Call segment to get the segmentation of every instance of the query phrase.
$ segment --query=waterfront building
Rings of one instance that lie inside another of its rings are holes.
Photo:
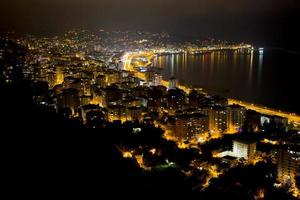
[[[239,132],[240,130],[243,126],[245,122],[246,114],[246,110],[244,107],[237,105],[232,105],[227,107],[227,114],[228,120],[227,118],[228,130],[230,132]]]
[[[171,77],[169,80],[169,84],[168,88],[169,90],[174,89],[176,89],[178,85],[178,81],[175,77]]]

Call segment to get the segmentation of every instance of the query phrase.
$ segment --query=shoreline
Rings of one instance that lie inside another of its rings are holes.
[[[263,105],[255,104],[250,102],[244,101],[241,100],[228,97],[224,97],[223,95],[218,95],[228,99],[228,101],[229,105],[236,104],[244,107],[249,110],[253,110],[259,113],[267,115],[276,116],[287,118],[289,123],[293,123],[295,125],[300,126],[300,115],[299,115],[295,112],[290,112],[279,109],[271,108],[267,106]],[[209,95],[211,94],[201,87],[191,87],[187,85],[178,83],[178,88],[182,90],[186,93],[188,94],[191,90],[197,90],[202,92],[204,94]],[[131,59],[134,57],[139,57],[139,54],[140,53],[136,53],[138,55],[134,55],[135,53],[129,53],[128,57],[126,57],[125,62],[127,65],[131,65]],[[146,57],[150,56],[149,60],[152,60],[155,55],[157,55],[157,53],[149,52],[144,52],[140,55],[146,55]],[[166,87],[168,87],[168,80],[164,79],[162,81],[162,85]],[[140,78],[142,77],[140,76],[136,76]]]
[[[300,115],[299,115],[296,113],[286,111],[279,109],[271,108],[267,106],[263,105],[261,105],[237,99],[227,97],[223,97],[226,98],[228,100],[228,104],[231,105],[236,104],[244,107],[249,110],[253,110],[259,113],[267,115],[283,117],[288,119],[289,123],[293,123],[296,125],[300,126]],[[202,88],[191,88],[187,86],[180,84],[178,86],[179,89],[183,88],[184,91],[199,90],[204,94],[209,95],[210,95],[208,91],[207,93],[206,90]],[[220,95],[218,95],[222,97],[224,96]],[[164,81],[166,81],[165,78]]]

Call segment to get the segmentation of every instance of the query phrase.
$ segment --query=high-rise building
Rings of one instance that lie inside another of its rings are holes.
[[[234,140],[233,143],[233,154],[235,157],[248,159],[255,155],[256,151],[256,142],[240,140]]]
[[[92,95],[91,94],[91,81],[89,80],[92,80],[87,78],[83,78],[81,79],[83,86],[83,95],[88,96]]]
[[[140,121],[142,116],[143,110],[143,108],[141,107],[131,107],[127,108],[127,118],[126,116],[127,121]]]
[[[227,118],[228,126],[228,131],[231,132],[238,132],[240,128],[241,129],[245,122],[246,114],[246,110],[244,107],[237,105],[232,105],[227,107],[227,114],[228,120]]]
[[[251,110],[246,110],[245,129],[246,128],[249,132],[256,131],[254,132],[258,131],[261,126],[261,114],[255,111]]]
[[[112,85],[116,83],[121,82],[121,77],[120,72],[114,70],[110,70],[105,74],[106,78],[106,81],[108,85]]]
[[[299,149],[293,148],[289,148],[285,149],[280,149],[278,153],[278,180],[282,183],[287,183],[294,187],[296,187],[296,177],[299,176],[300,176],[300,153]]]
[[[194,138],[198,135],[203,133],[208,132],[208,117],[204,115],[199,113],[194,113],[196,114],[187,114],[179,115],[175,117],[175,124],[174,129],[175,137],[176,137],[180,140],[189,140]]]
[[[72,89],[77,89],[79,93],[79,95],[84,95],[84,85],[82,81],[80,80],[82,79],[72,77],[70,76],[64,78],[63,87],[65,89],[74,88]]]
[[[184,91],[177,88],[175,89],[168,90],[167,99],[167,104],[169,108],[169,109],[174,110],[178,109],[182,109],[185,103],[185,93]]]
[[[122,96],[123,96],[122,90],[121,90],[118,88],[114,86],[109,86],[111,87],[108,87],[103,90],[102,91],[102,105],[105,107],[109,106],[109,104],[122,100]]]
[[[212,118],[212,122],[211,122],[214,127],[213,130],[220,131],[218,132],[223,132],[227,130],[227,110],[223,107],[216,107],[212,109],[212,115],[211,120]]]
[[[111,105],[107,108],[108,112],[108,120],[112,122],[115,121],[119,121],[119,120],[123,122],[126,121],[126,116],[127,118],[126,111],[126,107],[121,105]]]
[[[118,62],[117,65],[117,69],[120,71],[125,69],[124,63],[122,62]]]
[[[78,109],[80,105],[79,93],[77,89],[70,88],[68,89],[64,89],[62,93],[58,95],[57,100],[58,109],[64,108],[68,108],[71,109],[73,115],[76,114]]]
[[[161,74],[155,73],[152,78],[151,83],[152,86],[160,86],[162,81],[162,79],[163,79]]]
[[[224,107],[203,107],[205,108],[201,108],[201,113],[208,116],[209,118],[209,129],[210,131],[219,132],[225,132],[227,129],[227,123],[228,125],[227,118],[227,109]]]
[[[148,104],[147,102],[148,110],[151,111],[158,111],[160,109],[164,102],[165,90],[167,90],[163,87],[151,87],[151,90],[149,90],[148,95]]]

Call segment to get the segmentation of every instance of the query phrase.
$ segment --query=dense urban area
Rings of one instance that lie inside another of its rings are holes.
[[[29,95],[35,109],[58,118],[60,125],[65,122],[74,129],[82,130],[82,134],[93,134],[109,138],[121,160],[134,166],[126,168],[128,173],[141,182],[140,190],[146,194],[148,190],[173,195],[185,195],[192,198],[213,199],[222,198],[227,199],[298,199],[300,195],[300,118],[297,114],[280,111],[247,102],[211,95],[203,89],[181,84],[175,77],[163,77],[161,69],[153,65],[152,60],[156,57],[172,54],[209,54],[214,51],[223,54],[240,54],[263,53],[263,49],[256,48],[251,45],[211,39],[202,40],[180,41],[167,33],[133,32],[100,30],[96,32],[74,30],[59,36],[44,38],[32,36],[18,38],[2,37],[0,45],[0,77],[2,90],[8,93],[21,87],[20,91]],[[20,104],[20,98],[14,95],[4,103]],[[99,146],[108,141],[100,140]],[[19,113],[14,113],[9,117],[13,118]],[[49,126],[56,126],[55,121]]]

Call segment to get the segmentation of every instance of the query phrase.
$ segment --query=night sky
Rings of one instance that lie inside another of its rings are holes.
[[[2,33],[13,30],[20,34],[29,33],[43,35],[50,35],[60,33],[66,30],[74,28],[84,28],[94,30],[103,27],[107,29],[124,29],[135,30],[166,31],[178,34],[178,35],[212,37],[223,39],[238,40],[253,42],[275,42],[279,43],[283,41],[287,43],[299,33],[296,30],[300,8],[298,0],[150,0],[152,1],[144,0],[1,0],[0,5],[0,32]]]

